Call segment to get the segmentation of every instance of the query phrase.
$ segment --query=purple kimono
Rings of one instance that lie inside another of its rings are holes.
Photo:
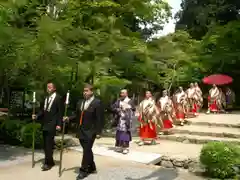
[[[132,139],[131,134],[132,123],[132,119],[134,115],[135,108],[134,107],[133,101],[127,97],[123,100],[117,100],[112,106],[112,110],[114,111],[117,124],[116,141],[115,147],[122,147],[126,148],[129,147],[129,143],[131,140]]]

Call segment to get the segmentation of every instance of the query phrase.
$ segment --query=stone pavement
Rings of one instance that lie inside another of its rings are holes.
[[[119,153],[114,152],[114,138],[102,138],[96,140],[93,150],[94,154],[99,155],[106,157],[110,157],[115,158],[119,160],[124,160],[146,164],[159,164],[164,167],[179,167],[187,169],[192,169],[189,171],[201,171],[203,170],[199,167],[198,160],[202,145],[190,144],[185,144],[177,142],[161,140],[161,139],[157,141],[157,145],[151,145],[139,146],[136,144],[137,138],[134,138],[133,142],[130,145],[130,153],[126,155]],[[76,142],[70,142],[76,145],[70,148],[70,149],[82,152],[81,148],[78,144],[77,140],[72,138],[71,140]]]
[[[198,158],[200,152],[202,147],[202,145],[198,144],[186,144],[178,142],[162,140],[160,137],[157,141],[157,145],[152,145],[138,146],[136,143],[137,140],[139,140],[139,138],[133,138],[133,140],[131,144],[130,145],[130,150],[145,152],[158,153],[165,156],[183,155],[187,155],[187,157],[192,158]],[[95,144],[107,146],[105,147],[114,147],[114,138],[103,138],[96,140]]]
[[[64,153],[63,166],[64,170],[61,178],[58,177],[58,164],[59,154],[56,152],[55,157],[57,164],[51,171],[45,172],[40,171],[40,160],[42,156],[41,152],[36,159],[38,162],[35,167],[36,168],[31,168],[31,156],[29,156],[30,151],[22,148],[16,148],[13,150],[11,148],[4,152],[5,159],[1,156],[1,162],[5,161],[5,165],[0,167],[0,179],[9,179],[28,180],[32,179],[39,180],[43,180],[47,179],[52,180],[73,180],[76,178],[81,158],[81,153],[73,151],[69,151]],[[95,156],[95,160],[98,168],[98,173],[90,176],[85,180],[149,180],[202,180],[204,179],[189,173],[184,170],[176,169],[164,169],[157,166],[148,166],[141,164],[128,161],[122,161],[120,160],[102,156]],[[17,160],[20,155],[22,161],[17,161]],[[6,148],[1,146],[1,153],[2,155],[2,150]],[[13,163],[9,163],[11,162],[16,161]],[[9,158],[10,161],[6,159]]]

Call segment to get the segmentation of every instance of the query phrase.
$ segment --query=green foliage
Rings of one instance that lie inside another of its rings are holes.
[[[103,99],[110,99],[107,95],[115,96],[120,88],[126,87],[138,94],[145,88],[152,88],[148,85],[153,85],[159,88],[169,88],[181,85],[185,86],[191,81],[200,81],[204,76],[214,73],[227,73],[235,79],[239,76],[239,51],[239,13],[240,3],[235,0],[230,2],[225,0],[220,2],[207,0],[183,0],[182,9],[178,16],[177,29],[181,30],[163,37],[152,39],[152,35],[161,30],[171,15],[171,7],[163,0],[136,0],[132,1],[124,0],[108,0],[94,1],[80,0],[56,1],[20,0],[18,1],[0,1],[0,8],[0,78],[0,86],[20,86],[30,90],[36,90],[38,96],[43,94],[45,82],[53,79],[58,86],[58,91],[65,94],[68,89],[72,90],[71,94],[80,90],[84,83],[91,83],[95,85]],[[106,89],[112,92],[106,93]]]
[[[192,37],[196,38],[197,39],[201,39],[213,26],[218,25],[224,25],[231,21],[239,20],[239,16],[240,4],[238,0],[230,0],[232,1],[224,0],[219,1],[205,0],[182,0],[182,10],[177,14],[177,18],[178,20],[176,28],[179,29],[183,29],[188,31]]]
[[[85,82],[92,83],[99,87],[101,92],[108,88],[108,84],[104,82],[107,76],[107,82],[113,83],[110,88],[115,89],[122,88],[124,85],[131,84],[133,80],[143,81],[150,80],[154,81],[155,77],[148,72],[152,70],[151,60],[148,57],[148,52],[146,40],[154,33],[162,29],[163,25],[168,19],[171,14],[169,5],[166,2],[157,0],[151,1],[147,0],[121,1],[116,0],[90,1],[76,1],[70,0],[66,2],[59,2],[19,0],[18,2],[14,1],[8,1],[0,2],[1,19],[0,20],[0,50],[1,54],[0,63],[0,76],[4,78],[0,80],[0,85],[11,86],[20,86],[25,88],[38,90],[38,95],[43,93],[43,85],[49,80],[53,80],[59,85],[58,90],[65,93],[67,89],[75,88],[79,90]],[[101,82],[106,85],[105,87],[97,85]],[[124,81],[121,86],[116,82],[120,82]],[[54,5],[58,9],[54,12]]]
[[[158,74],[154,76],[159,78],[154,81],[161,83],[163,87],[168,88],[173,85],[174,86],[187,83],[190,81],[196,80],[197,76],[193,76],[192,77],[193,73],[197,73],[197,71],[201,70],[201,66],[199,62],[195,61],[196,57],[196,52],[200,42],[190,38],[189,34],[184,31],[177,31],[177,32],[158,39],[153,39],[149,44],[149,48],[151,51],[150,57],[151,57],[153,65],[153,70],[152,74],[156,73]]]
[[[35,125],[32,123],[28,123],[28,125],[25,121],[19,120],[15,120],[7,119],[3,121],[2,121],[0,125],[0,134],[2,138],[3,136],[3,140],[6,144],[15,145],[23,145],[23,146],[28,148],[32,146],[32,134],[34,127],[35,129],[35,147],[37,148],[41,148],[43,145],[42,133],[41,129],[41,125],[38,123],[35,124]]]
[[[32,135],[34,130],[35,132],[35,146],[36,148],[40,148],[43,147],[43,138],[42,134],[41,125],[38,123],[30,123],[26,125],[21,129],[21,137],[22,145],[25,147],[30,148],[32,145],[32,140],[33,136]]]
[[[5,121],[1,123],[0,131],[4,141],[11,144],[16,145],[21,143],[21,130],[25,123],[24,121],[14,120],[10,120],[6,119],[7,120],[3,120]]]
[[[201,151],[200,160],[203,165],[204,165],[209,176],[216,178],[224,179],[231,178],[235,175],[235,170],[234,172],[233,166],[239,163],[240,161],[240,149],[239,145],[232,144],[228,143],[218,142],[211,142],[203,146]]]

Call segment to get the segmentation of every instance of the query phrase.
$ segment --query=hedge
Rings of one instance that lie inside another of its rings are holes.
[[[201,151],[200,157],[200,161],[205,167],[207,175],[213,178],[225,179],[234,178],[237,174],[236,170],[233,168],[238,165],[239,165],[240,161],[240,146],[236,144],[232,143],[216,142],[211,142],[205,145],[204,145]]]
[[[43,145],[43,140],[42,136],[41,125],[38,123],[32,124],[34,123],[28,123],[24,121],[20,120],[15,120],[7,119],[3,121],[2,121],[0,125],[0,136],[2,137],[2,141],[6,144],[15,145],[20,145],[28,148],[32,146],[32,134],[34,127],[35,129],[35,147],[37,148],[41,148]]]

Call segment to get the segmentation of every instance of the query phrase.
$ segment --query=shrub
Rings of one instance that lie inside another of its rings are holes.
[[[35,128],[35,147],[37,148],[41,148],[43,145],[43,139],[42,135],[41,126],[39,123],[30,123],[22,127],[21,133],[21,137],[22,143],[23,146],[28,148],[32,146],[33,135],[33,131]]]
[[[0,126],[0,135],[4,143],[12,145],[23,145],[23,146],[28,148],[32,146],[32,134],[34,127],[35,129],[35,147],[37,148],[41,148],[43,145],[43,140],[41,128],[41,125],[38,123],[32,124],[34,123],[26,123],[26,121],[16,120],[7,119],[3,121],[1,121]]]
[[[20,133],[22,128],[25,124],[25,122],[24,121],[14,120],[7,119],[2,122],[0,128],[2,138],[3,136],[3,141],[6,143],[13,145],[19,145],[21,142],[21,133]]]
[[[233,166],[237,164],[239,162],[240,158],[240,149],[239,145],[221,142],[211,142],[203,146],[201,151],[200,158],[201,163],[205,166],[206,170],[206,173],[213,178],[218,178],[223,179],[235,177],[236,173],[233,168]]]

